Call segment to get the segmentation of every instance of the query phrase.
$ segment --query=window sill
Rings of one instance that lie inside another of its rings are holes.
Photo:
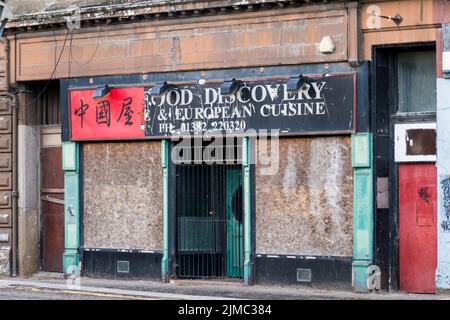
[[[392,115],[392,119],[397,121],[400,122],[435,122],[436,120],[436,112],[434,111],[432,112],[398,112]]]

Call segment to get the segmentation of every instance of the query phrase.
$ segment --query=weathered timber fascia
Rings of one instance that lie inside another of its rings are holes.
[[[242,10],[251,11],[263,9],[268,9],[288,7],[312,4],[324,4],[324,0],[204,0],[200,1],[192,0],[152,0],[129,4],[123,4],[96,6],[89,6],[76,8],[70,7],[66,9],[49,11],[45,11],[21,15],[8,22],[6,29],[11,32],[15,29],[30,29],[46,27],[47,28],[52,25],[61,26],[66,23],[68,17],[72,16],[78,12],[80,20],[84,23],[105,21],[109,23],[112,21],[133,20],[139,17],[160,18],[166,17],[207,14],[216,13],[223,13]],[[344,0],[328,1],[329,2],[341,2]]]

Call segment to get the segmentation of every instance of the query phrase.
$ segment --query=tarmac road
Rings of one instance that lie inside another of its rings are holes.
[[[24,280],[13,279],[9,280],[0,280],[0,300],[164,300],[229,300],[229,297],[202,295],[192,293],[162,292],[151,290],[135,290],[133,289],[95,286],[70,284],[65,281],[48,282],[44,281]]]

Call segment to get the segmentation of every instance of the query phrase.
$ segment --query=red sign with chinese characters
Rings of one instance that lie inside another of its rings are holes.
[[[113,139],[125,139],[142,138],[145,136],[144,127],[144,87],[133,87],[131,88],[111,88],[108,95],[100,99],[93,99],[94,89],[74,90],[70,91],[70,108],[71,140],[90,140]]]

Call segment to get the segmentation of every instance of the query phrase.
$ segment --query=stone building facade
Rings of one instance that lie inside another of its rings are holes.
[[[446,48],[445,25],[450,7],[442,0],[362,1],[188,1],[16,1],[6,2],[16,17],[7,24],[1,49],[0,142],[0,194],[0,242],[2,273],[25,276],[43,270],[116,278],[237,278],[246,283],[285,283],[343,287],[365,292],[376,287],[379,278],[381,289],[429,293],[448,286],[446,230],[441,227],[446,218],[446,192],[440,187],[445,178],[445,142],[439,138],[439,105],[445,110],[446,98],[434,100],[444,89],[442,48]],[[195,99],[217,91],[225,103],[211,104],[215,108],[235,107],[223,93],[230,79],[240,80],[239,92],[248,91],[255,110],[283,104],[287,98],[298,103],[316,103],[317,110],[294,120],[272,114],[267,121],[260,113],[238,123],[258,130],[279,129],[277,172],[265,176],[265,162],[248,162],[259,140],[235,131],[237,155],[230,166],[176,163],[169,155],[177,148],[173,131],[162,130],[180,123],[173,121],[160,122],[158,129],[149,123],[153,110],[177,110],[183,102],[170,104],[180,91],[192,98],[192,108],[204,107]],[[404,240],[420,226],[432,263],[418,267],[427,269],[422,283],[411,281],[417,271],[404,267],[422,259],[405,250],[413,244]],[[307,79],[308,87],[297,98],[286,90],[294,77]],[[414,87],[420,81],[428,84],[422,95],[429,103],[413,104],[420,99],[403,89]],[[114,120],[98,128],[98,110],[107,102]],[[167,103],[158,104],[155,89],[162,89],[165,82],[177,90],[161,93]],[[94,91],[106,87],[111,96],[98,105]],[[422,191],[415,199],[405,196],[405,186],[413,184]],[[124,110],[132,111],[133,130],[124,130]],[[410,140],[418,141],[413,151],[396,141]],[[415,226],[406,224],[411,211],[417,212]],[[439,141],[434,150],[423,150],[430,140]],[[438,174],[432,170],[437,162]]]

